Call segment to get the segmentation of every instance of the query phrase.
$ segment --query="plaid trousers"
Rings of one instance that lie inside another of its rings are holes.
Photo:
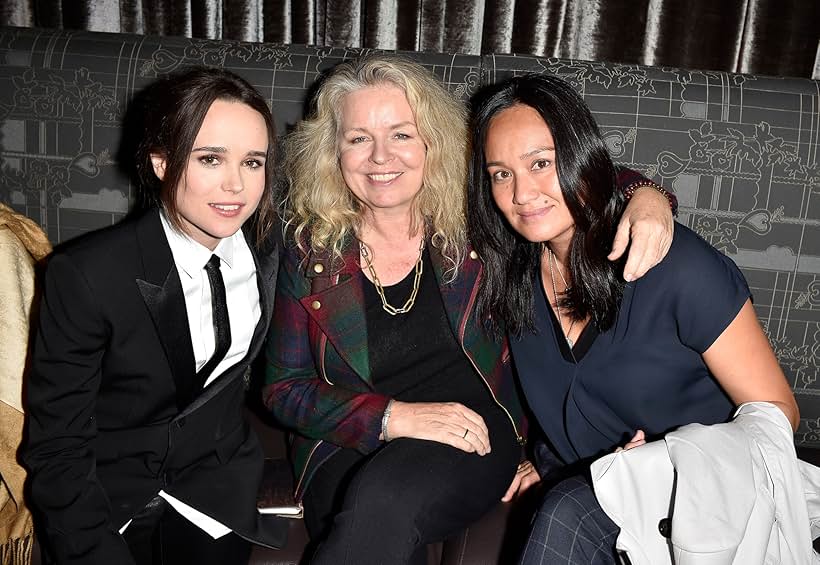
[[[534,518],[530,535],[519,561],[520,565],[551,565],[555,564],[590,565],[616,565],[620,563],[615,551],[615,543],[620,529],[606,514],[598,503],[590,483],[584,477],[574,476],[560,482],[547,492]]]

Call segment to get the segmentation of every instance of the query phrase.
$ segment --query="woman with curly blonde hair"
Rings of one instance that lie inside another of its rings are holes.
[[[466,245],[464,188],[466,178],[467,152],[466,110],[463,104],[449,95],[437,80],[417,64],[395,57],[370,57],[357,68],[351,66],[341,67],[324,82],[315,102],[316,111],[312,119],[303,121],[289,139],[287,145],[286,169],[289,177],[290,189],[285,208],[288,224],[293,227],[297,242],[304,235],[308,235],[314,250],[328,249],[337,257],[341,257],[341,247],[346,238],[362,226],[364,203],[357,198],[348,186],[339,164],[340,150],[337,139],[340,134],[342,102],[347,94],[369,86],[393,84],[405,93],[407,103],[414,111],[418,136],[423,140],[426,155],[420,188],[411,203],[410,229],[415,232],[425,223],[432,229],[431,238],[448,262],[448,275],[454,279]]]
[[[472,305],[483,265],[466,240],[465,199],[467,158],[466,111],[431,74],[417,64],[393,56],[377,55],[337,66],[320,86],[312,115],[298,126],[286,142],[286,170],[290,184],[284,207],[287,241],[278,280],[275,316],[268,339],[265,402],[278,420],[292,430],[291,453],[297,479],[296,496],[303,502],[307,528],[313,541],[323,540],[314,557],[314,564],[425,563],[425,544],[442,540],[475,521],[503,497],[509,499],[520,485],[535,481],[529,464],[520,465],[522,414],[511,375],[507,342],[486,332]],[[670,215],[665,203],[649,222],[661,227]]]

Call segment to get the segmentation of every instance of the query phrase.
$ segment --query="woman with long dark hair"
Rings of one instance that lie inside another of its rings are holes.
[[[591,113],[572,87],[553,75],[525,75],[488,88],[475,100],[468,210],[470,239],[486,265],[476,306],[483,320],[497,331],[508,331],[515,366],[526,398],[556,458],[552,470],[572,475],[547,491],[522,558],[522,563],[615,563],[614,544],[619,530],[600,508],[585,473],[590,460],[620,446],[634,447],[692,421],[710,425],[728,420],[735,406],[748,401],[769,401],[779,407],[794,428],[800,420],[795,400],[754,312],[747,284],[735,264],[683,225],[676,224],[672,246],[666,259],[636,282],[622,280],[618,264],[606,259],[625,200],[617,188],[615,170]]]

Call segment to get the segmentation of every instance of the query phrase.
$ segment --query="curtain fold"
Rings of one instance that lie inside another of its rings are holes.
[[[473,53],[522,53],[545,56],[789,76],[811,77],[820,54],[820,1],[814,0],[551,0],[0,0],[0,24],[7,25],[186,36],[205,38],[393,49]]]

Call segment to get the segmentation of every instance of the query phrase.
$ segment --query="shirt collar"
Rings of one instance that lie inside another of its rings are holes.
[[[231,236],[220,240],[213,252],[206,247],[195,241],[186,234],[173,227],[168,219],[164,210],[159,210],[161,223],[171,250],[174,261],[179,270],[191,278],[198,276],[212,255],[216,254],[229,269],[233,266],[237,237],[245,239],[241,229]]]

